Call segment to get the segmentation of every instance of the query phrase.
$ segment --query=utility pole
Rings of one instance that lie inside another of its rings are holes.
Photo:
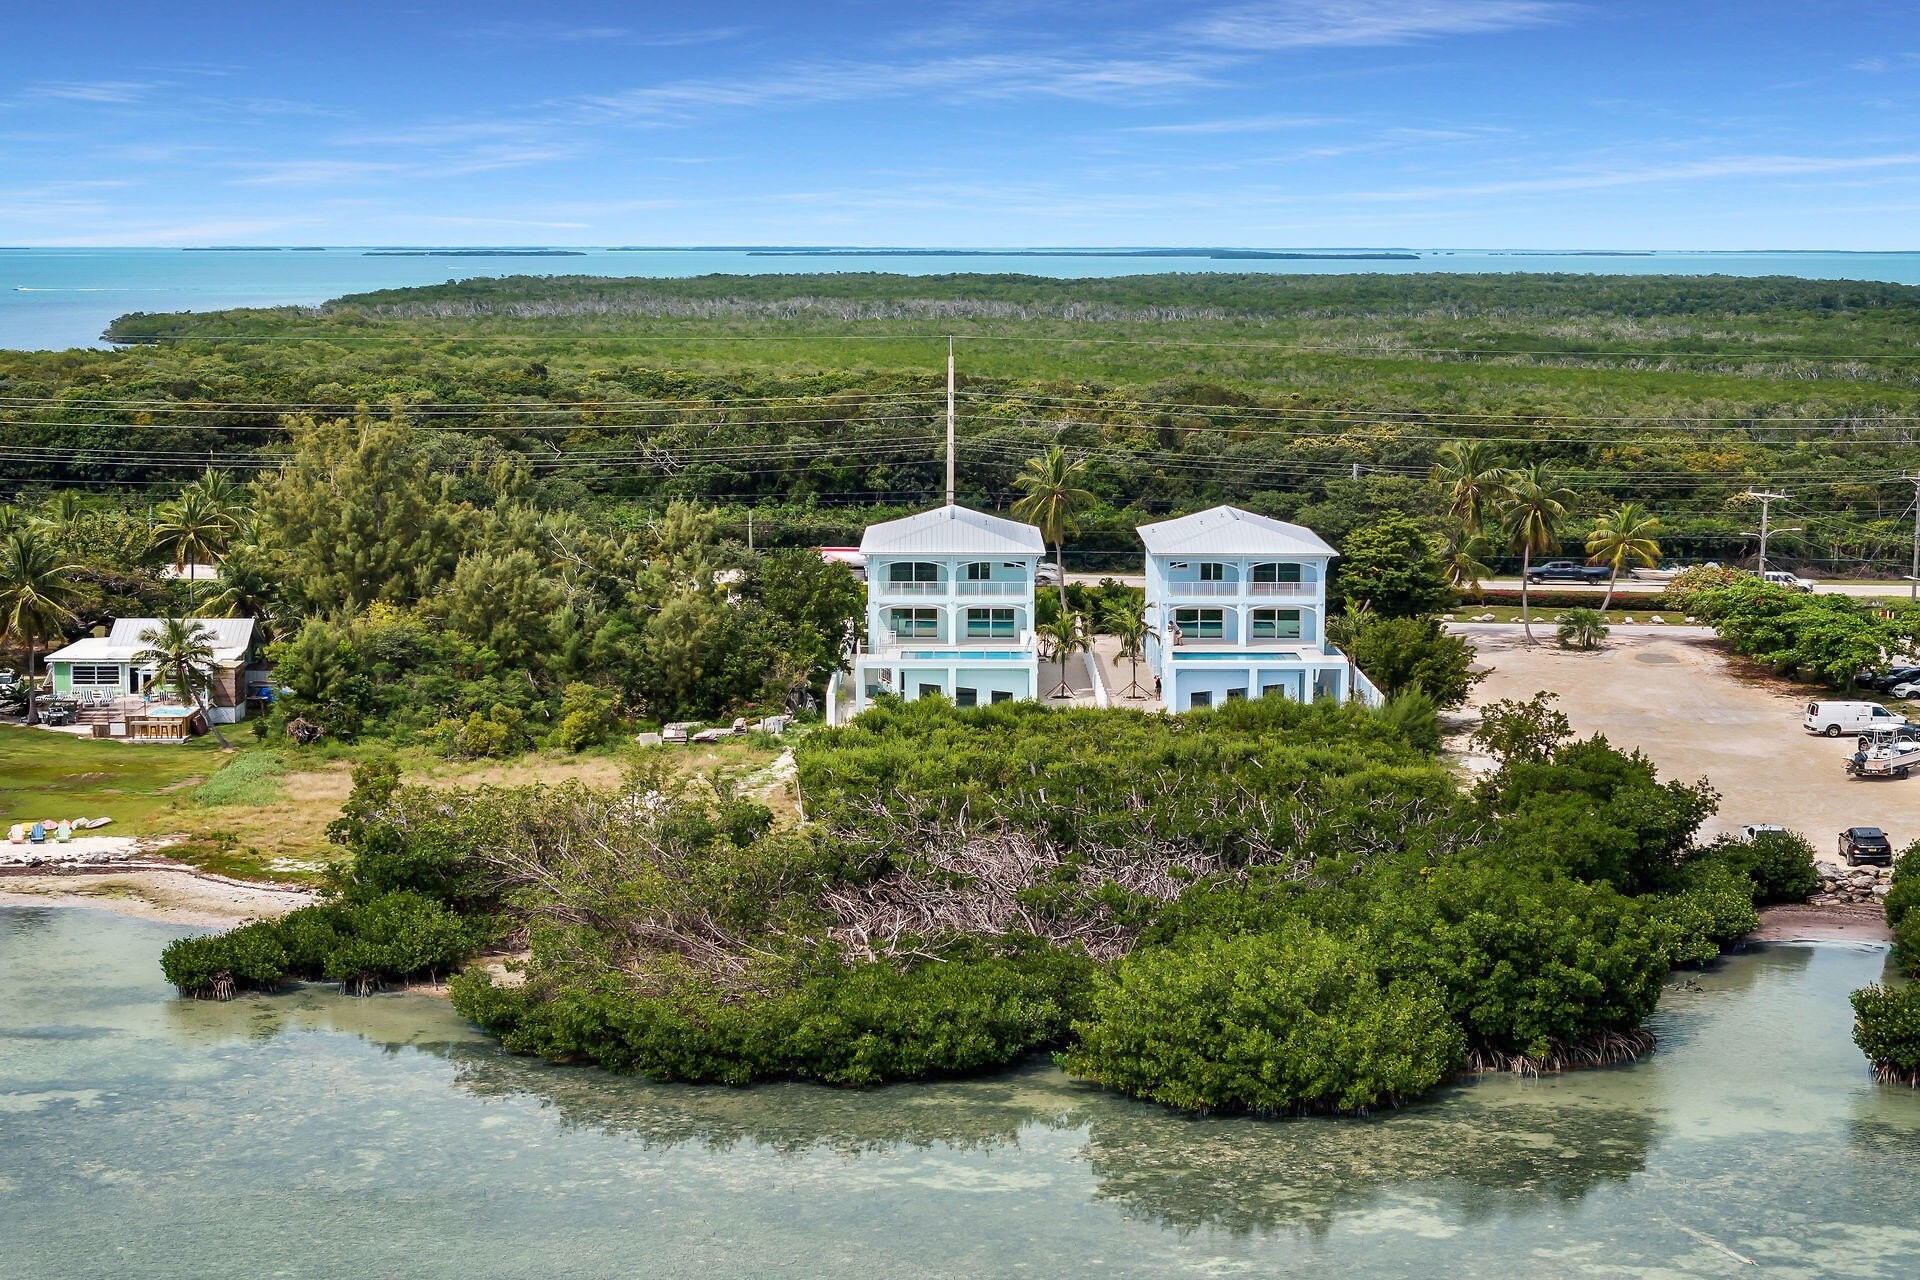
[[[956,460],[955,369],[954,340],[950,335],[947,368],[946,438],[946,504],[953,505],[956,500]]]
[[[1908,579],[1910,586],[1910,599],[1920,601],[1920,473],[1902,477],[1915,486],[1915,522],[1912,567]]]
[[[746,519],[747,527],[747,547],[750,552],[754,549],[753,514],[752,509],[748,508]]]
[[[1766,570],[1766,551],[1769,532],[1770,503],[1775,500],[1786,501],[1790,495],[1782,493],[1758,492],[1748,490],[1746,496],[1762,503],[1762,514],[1759,535],[1758,573],[1764,577]]]

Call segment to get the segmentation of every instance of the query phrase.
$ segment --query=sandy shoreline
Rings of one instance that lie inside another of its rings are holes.
[[[268,887],[206,876],[184,868],[149,867],[119,868],[103,867],[57,873],[34,872],[0,875],[0,906],[81,906],[106,910],[134,918],[203,927],[226,928],[259,919],[276,917],[315,901],[315,895],[305,890]]]

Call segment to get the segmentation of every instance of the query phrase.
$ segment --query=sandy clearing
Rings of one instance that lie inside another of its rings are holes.
[[[1814,691],[1773,678],[1749,663],[1731,661],[1705,628],[1617,629],[1605,649],[1588,653],[1561,651],[1548,641],[1528,649],[1516,625],[1484,625],[1453,628],[1471,640],[1492,674],[1475,689],[1473,705],[1552,690],[1579,734],[1601,733],[1617,746],[1640,750],[1657,763],[1664,778],[1707,779],[1722,796],[1719,809],[1702,831],[1709,836],[1750,823],[1775,822],[1805,833],[1821,856],[1832,854],[1839,830],[1855,824],[1884,827],[1898,848],[1920,837],[1920,780],[1857,781],[1843,773],[1852,738],[1832,740],[1809,735],[1800,727],[1804,707]]]

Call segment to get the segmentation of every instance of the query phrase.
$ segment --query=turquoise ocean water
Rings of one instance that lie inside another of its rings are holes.
[[[1415,256],[1387,259],[1211,259],[1188,252],[1165,254],[1065,251],[892,253],[852,256],[842,252],[755,253],[738,249],[589,249],[576,256],[371,256],[362,248],[213,251],[177,249],[0,249],[0,347],[41,349],[96,345],[107,322],[121,313],[318,303],[347,293],[472,277],[517,274],[584,274],[635,277],[678,277],[714,273],[881,271],[898,273],[1015,272],[1063,278],[1183,271],[1268,271],[1286,274],[1368,272],[1545,272],[1767,275],[1920,283],[1920,252],[1884,253],[1768,252],[1729,253],[1669,252],[1638,254],[1514,251],[1396,250]]]

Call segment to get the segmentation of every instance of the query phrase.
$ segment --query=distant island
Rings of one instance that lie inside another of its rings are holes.
[[[566,249],[395,249],[391,250],[367,250],[361,256],[438,257],[480,258],[505,257],[587,257],[586,251]]]
[[[1305,252],[1229,249],[1086,249],[1057,250],[1035,249],[996,250],[984,249],[844,249],[755,249],[746,251],[749,257],[964,257],[1107,258],[1191,258],[1213,260],[1323,260],[1348,261],[1419,260],[1420,254],[1401,251]]]

